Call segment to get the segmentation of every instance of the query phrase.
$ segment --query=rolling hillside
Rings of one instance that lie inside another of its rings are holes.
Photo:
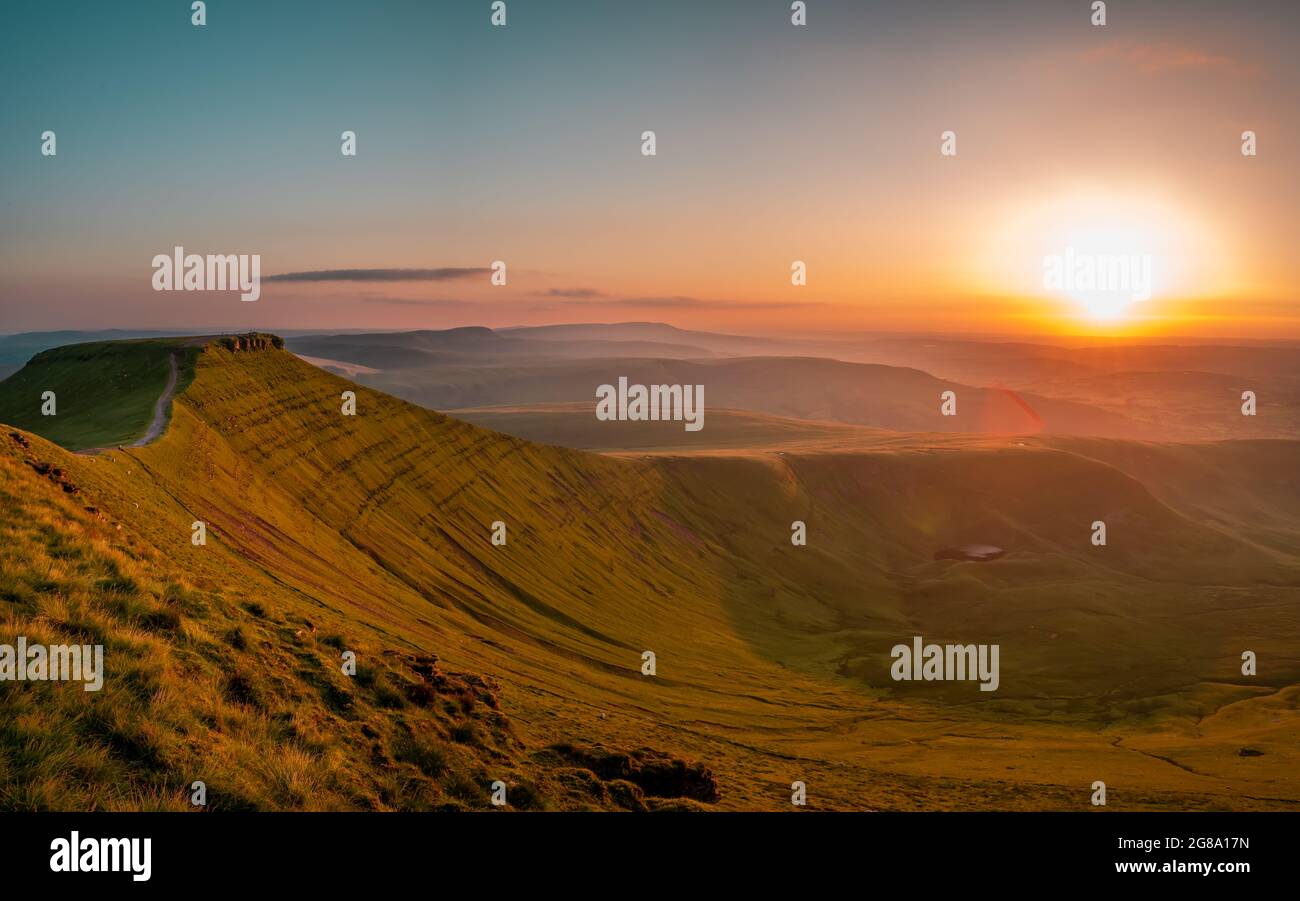
[[[494,416],[493,428],[531,439],[544,406],[589,402],[593,385],[611,382],[620,373],[642,383],[704,383],[713,407],[902,431],[1090,435],[1113,438],[1191,441],[1300,437],[1300,350],[1288,345],[1214,346],[1109,345],[1102,347],[861,335],[819,340],[757,338],[680,330],[657,322],[605,325],[585,324],[492,330],[480,328],[289,338],[289,348],[338,373],[437,410],[511,407],[513,416]],[[961,401],[958,416],[935,421],[938,394],[952,389]],[[1259,405],[1258,416],[1241,416],[1242,391],[1255,391]]]
[[[1242,484],[1220,501],[1222,517],[1243,502],[1266,510],[1265,529],[1240,535],[1192,505],[1176,471],[1158,460],[1183,460],[1191,479],[1213,463],[1172,445],[918,436],[873,448],[619,458],[527,443],[427,410],[312,368],[264,336],[240,341],[163,341],[43,355],[0,387],[0,410],[24,412],[34,389],[72,394],[118,370],[145,373],[182,350],[185,370],[165,435],[146,447],[73,455],[31,433],[46,433],[73,447],[99,447],[106,420],[90,411],[9,421],[0,444],[5,635],[92,636],[108,645],[109,687],[95,696],[77,686],[0,684],[4,723],[0,805],[11,807],[186,807],[184,785],[206,776],[217,806],[280,808],[487,807],[490,782],[509,782],[513,807],[787,809],[790,781],[807,781],[811,809],[1087,808],[1091,781],[1106,779],[1113,808],[1268,808],[1300,806],[1298,726],[1300,594],[1294,503]],[[1002,688],[986,695],[969,683],[893,683],[888,648],[919,633],[929,640],[1001,643]],[[999,545],[1007,556],[987,565],[934,560],[938,547],[975,540]],[[1245,473],[1272,448],[1245,443],[1221,449]],[[1254,681],[1237,671],[1243,647],[1268,662]],[[1093,519],[1110,524],[1108,547],[1089,544]],[[808,547],[791,546],[791,521],[808,523]],[[358,653],[357,677],[338,671],[343,650]],[[357,391],[356,416],[341,415],[342,392]],[[191,544],[192,522],[206,523],[207,545]],[[643,651],[656,654],[657,675],[641,675]],[[145,375],[131,394],[152,409]],[[491,542],[496,521],[506,524],[506,545]]]
[[[598,421],[593,415],[592,403],[573,403],[455,409],[446,411],[449,416],[539,443],[606,452],[671,451],[697,453],[709,451],[749,452],[757,449],[778,452],[794,448],[863,446],[874,447],[909,439],[893,432],[838,423],[779,417],[742,410],[708,409],[707,428],[687,433],[680,421]]]
[[[536,339],[530,330],[498,331],[482,327],[463,327],[439,331],[423,330],[392,333],[370,333],[350,335],[307,335],[289,340],[290,349],[303,355],[342,360],[382,368],[416,368],[457,364],[478,366],[541,359],[592,358],[619,356],[678,358],[710,357],[712,352],[700,347],[666,341],[635,339],[623,340],[580,336],[564,339],[559,335]]]

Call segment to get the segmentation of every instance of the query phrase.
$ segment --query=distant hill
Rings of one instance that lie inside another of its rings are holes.
[[[383,334],[290,338],[289,347],[345,374],[358,364],[377,371],[356,374],[362,382],[435,409],[579,403],[624,368],[644,373],[661,385],[706,378],[716,381],[711,403],[766,415],[834,421],[898,430],[1086,434],[1110,437],[1209,440],[1244,438],[1300,438],[1300,348],[1288,345],[1233,346],[1205,344],[1179,346],[1144,343],[1086,346],[929,337],[871,336],[813,339],[771,339],[684,330],[660,323],[560,325],[492,330],[477,328]],[[931,426],[935,391],[954,390],[975,401],[964,414]],[[925,372],[932,382],[905,384],[899,376],[885,377],[883,368]],[[1256,392],[1259,415],[1246,419],[1239,413],[1245,389]]]
[[[18,333],[0,336],[0,379],[6,374],[4,367],[13,367],[10,371],[14,371],[36,354],[46,350],[75,344],[155,338],[176,338],[192,335],[192,331],[144,329],[105,329],[101,330],[70,330]],[[288,330],[283,335],[296,337],[320,334],[319,330]],[[228,332],[213,329],[209,332],[223,334]]]
[[[704,361],[637,359],[564,361],[483,368],[448,366],[406,371],[387,370],[358,376],[360,382],[434,409],[588,402],[594,412],[596,387],[626,376],[630,383],[704,385],[706,407],[745,410],[783,417],[831,421],[901,431],[1019,434],[1089,434],[1114,437],[1154,437],[1158,432],[1119,415],[1080,403],[994,389],[981,389],[941,380],[918,370],[813,358],[765,357]],[[957,416],[941,415],[943,392],[954,391],[958,397]]]
[[[126,340],[131,339],[180,336],[186,333],[173,331],[112,329],[93,331],[71,331],[31,332],[0,336],[0,364],[14,364],[19,367],[37,353],[53,348],[82,343]]]
[[[554,337],[538,341],[531,331],[494,331],[480,326],[436,331],[428,330],[357,335],[307,336],[289,339],[290,350],[304,355],[345,361],[388,370],[455,365],[487,366],[530,360],[604,357],[617,355],[680,358],[710,357],[712,352],[701,347],[648,340],[566,339]]]
[[[759,450],[774,452],[793,449],[863,447],[881,447],[899,439],[895,433],[837,423],[786,418],[735,410],[708,410],[706,430],[686,433],[681,422],[606,422],[595,419],[590,403],[470,408],[447,411],[456,418],[539,443],[602,451],[700,451],[725,450],[741,454]]]
[[[597,342],[607,344],[638,344],[693,347],[704,351],[703,355],[714,353],[735,356],[781,353],[798,353],[816,346],[816,342],[736,335],[681,329],[664,323],[646,322],[630,322],[610,324],[566,324],[498,329],[501,334],[538,341],[559,342]]]

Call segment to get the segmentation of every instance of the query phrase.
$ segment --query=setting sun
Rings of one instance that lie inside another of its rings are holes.
[[[985,241],[985,279],[1000,292],[1013,296],[1034,297],[1045,303],[1043,319],[1116,326],[1152,318],[1166,318],[1160,303],[1225,290],[1224,244],[1214,239],[1201,217],[1165,198],[1148,192],[1103,190],[1095,187],[1079,187],[1011,206]]]

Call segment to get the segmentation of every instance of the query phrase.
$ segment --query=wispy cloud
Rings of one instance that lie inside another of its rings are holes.
[[[553,288],[548,290],[533,292],[539,296],[580,299],[605,297],[605,293],[589,288]]]
[[[1079,57],[1086,62],[1104,62],[1125,64],[1146,75],[1157,75],[1177,72],[1202,71],[1238,76],[1258,75],[1259,69],[1255,64],[1243,62],[1226,55],[1205,52],[1183,45],[1168,43],[1153,44],[1116,40],[1082,52]]]
[[[401,282],[424,281],[450,281],[487,275],[489,268],[467,268],[445,267],[432,269],[407,269],[401,268],[320,270],[277,274],[264,277],[263,281],[298,282]]]
[[[372,295],[368,296],[362,296],[358,299],[363,303],[383,305],[410,306],[416,306],[429,308],[460,309],[475,306],[471,302],[457,299],[427,298],[406,298]]]
[[[615,299],[604,302],[612,306],[669,309],[716,309],[739,310],[801,308],[824,306],[823,302],[789,301],[745,301],[718,299],[705,299],[686,296],[651,296],[647,297],[628,297]]]

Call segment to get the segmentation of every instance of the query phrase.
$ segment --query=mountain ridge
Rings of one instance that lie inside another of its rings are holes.
[[[1160,698],[1190,680],[1224,682],[1242,628],[1215,593],[1274,592],[1279,601],[1295,592],[1294,565],[1284,552],[1233,541],[1167,506],[1114,466],[1049,447],[925,448],[759,458],[619,459],[533,444],[469,425],[322,372],[273,346],[243,351],[210,340],[194,355],[192,380],[176,394],[170,427],[154,445],[79,458],[21,432],[31,449],[6,438],[6,491],[70,498],[22,460],[40,458],[78,488],[75,497],[190,578],[207,605],[256,623],[284,660],[294,659],[305,620],[341,633],[344,646],[437,657],[447,672],[482,673],[523,746],[510,751],[472,744],[447,772],[468,778],[482,793],[451,794],[453,775],[425,778],[421,804],[484,805],[491,760],[510,763],[540,804],[617,806],[610,785],[587,801],[565,789],[575,755],[550,747],[598,747],[618,756],[646,746],[701,777],[665,804],[780,809],[798,775],[817,786],[819,807],[967,809],[1009,776],[992,768],[1008,733],[1042,763],[1022,762],[1014,805],[1070,807],[1071,785],[1101,761],[1140,772],[1145,788],[1128,795],[1137,807],[1234,804],[1233,791],[1273,776],[1293,758],[1263,712],[1231,725],[1269,753],[1251,763],[1262,775],[1240,774],[1231,732],[1216,737],[1207,777],[1169,774],[1111,739],[1142,745],[1186,735],[1189,701]],[[929,696],[887,681],[887,647],[909,634],[990,636],[1019,664],[994,702],[976,704],[957,686]],[[380,786],[398,770],[399,717],[340,675],[312,688],[322,700],[310,716],[357,736],[344,695],[383,736],[385,767],[350,759],[348,780]],[[259,685],[267,712],[247,715],[263,731],[304,702],[294,679],[271,673]],[[955,721],[981,735],[988,756],[959,781],[944,774],[955,748],[941,734]],[[1009,555],[991,564],[935,563],[934,545],[968,537],[993,538]],[[1106,566],[1089,564],[1086,508],[1101,502],[1120,531]],[[1284,694],[1300,663],[1284,646],[1293,625],[1279,618],[1271,684]],[[1197,704],[1266,703],[1254,687],[1206,688]],[[1045,626],[1083,631],[1067,655],[1032,636]],[[1167,619],[1178,608],[1222,622],[1210,638]],[[397,804],[374,787],[369,795],[329,794],[331,805]],[[1109,655],[1094,658],[1099,616],[1117,629]],[[312,800],[261,789],[267,806],[311,807]],[[790,546],[790,521],[807,519],[813,538],[805,549]],[[396,667],[375,676],[381,685],[414,684],[412,672]],[[456,755],[455,721],[426,725]],[[43,610],[34,575],[12,591]],[[30,573],[59,560],[29,542]],[[892,750],[918,741],[937,750],[912,761]],[[1231,585],[1196,587],[1210,571],[1234,573]],[[1135,715],[1166,723],[1163,732],[1123,725]],[[640,675],[643,650],[657,653],[657,676]],[[136,595],[108,593],[104,604],[148,605]],[[207,523],[208,545],[191,545],[191,522]],[[1040,502],[1062,482],[1072,487],[1055,507]],[[357,416],[341,413],[343,391],[357,392]],[[1143,535],[1161,536],[1157,554],[1132,543]],[[497,519],[507,526],[505,546],[490,541]],[[205,626],[180,613],[182,636]],[[1194,752],[1161,746],[1165,757]]]

